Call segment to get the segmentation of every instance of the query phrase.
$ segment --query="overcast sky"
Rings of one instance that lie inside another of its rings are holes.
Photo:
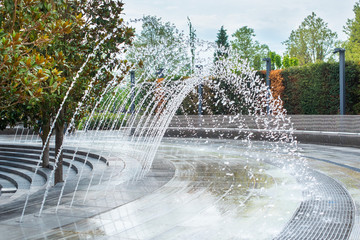
[[[222,25],[226,28],[229,38],[239,28],[246,26],[253,28],[255,30],[256,38],[260,43],[268,45],[272,51],[279,53],[284,53],[285,47],[280,43],[287,40],[292,30],[296,30],[304,18],[314,12],[326,22],[331,30],[337,32],[340,40],[345,40],[346,36],[343,32],[343,28],[348,18],[354,18],[353,7],[356,1],[354,0],[216,0],[122,0],[125,4],[124,9],[125,19],[141,18],[144,15],[154,15],[174,24],[180,29],[188,33],[187,16],[189,16],[196,31],[197,37],[209,41],[215,41],[218,32]]]

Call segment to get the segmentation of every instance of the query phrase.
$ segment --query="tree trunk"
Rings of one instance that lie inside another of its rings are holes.
[[[55,131],[56,135],[55,140],[55,154],[56,158],[58,157],[57,167],[55,171],[55,176],[54,183],[55,185],[60,182],[63,182],[63,154],[62,147],[64,135],[64,122],[62,118],[63,114],[63,111],[61,111],[60,115],[55,125]]]
[[[48,136],[50,132],[50,122],[48,121],[43,121],[42,128],[42,132],[39,134],[41,134],[42,144],[43,149],[44,149],[42,157],[42,167],[45,168],[49,168],[49,142],[51,141],[48,141],[45,148],[44,147]]]

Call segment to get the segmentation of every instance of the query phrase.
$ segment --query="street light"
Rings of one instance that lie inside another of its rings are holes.
[[[333,53],[339,53],[339,70],[340,80],[339,78],[340,84],[340,115],[345,115],[345,104],[346,106],[345,97],[346,94],[345,89],[345,49],[343,48],[336,48]]]
[[[271,69],[271,58],[263,58],[263,61],[266,61],[266,84],[270,90],[271,85],[270,87],[271,83],[270,85],[270,79],[269,77]]]
[[[135,109],[135,105],[134,101],[135,95],[135,71],[130,71],[131,88],[131,104],[130,113],[133,114]]]
[[[263,61],[266,61],[266,85],[268,88],[267,100],[269,100],[270,96],[270,92],[271,86],[270,79],[271,63],[271,58],[263,58]],[[267,110],[267,114],[269,114],[269,104],[270,104],[268,101]]]
[[[198,88],[198,115],[201,116],[202,114],[202,110],[203,94],[203,87],[202,83],[199,83]],[[201,72],[203,68],[203,66],[201,65],[196,65],[197,70],[198,68],[199,74],[201,77]]]

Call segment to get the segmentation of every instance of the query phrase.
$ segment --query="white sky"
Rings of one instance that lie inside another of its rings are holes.
[[[188,34],[187,16],[189,16],[193,25],[196,30],[197,37],[204,40],[215,41],[218,32],[222,25],[226,29],[230,39],[232,34],[239,28],[246,26],[253,28],[256,35],[255,39],[262,44],[267,44],[271,50],[281,54],[285,51],[285,47],[280,43],[287,40],[292,30],[296,30],[304,18],[314,12],[326,22],[331,30],[337,32],[340,40],[345,40],[346,36],[343,32],[343,28],[348,18],[354,18],[353,7],[356,1],[354,0],[219,0],[122,0],[125,4],[124,6],[125,20],[136,18],[140,18],[144,15],[154,15],[162,18],[163,22],[170,22],[175,24],[178,28]]]

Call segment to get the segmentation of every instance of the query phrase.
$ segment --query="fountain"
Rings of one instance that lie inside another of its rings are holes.
[[[220,59],[214,63],[207,51],[215,52],[213,45],[197,41],[195,62],[198,67],[185,74],[186,67],[194,65],[186,55],[170,55],[159,45],[147,46],[142,49],[129,49],[129,55],[135,62],[146,58],[142,69],[133,68],[132,78],[137,80],[135,84],[130,82],[130,72],[124,82],[118,85],[110,82],[89,115],[77,124],[78,130],[70,135],[68,130],[75,126],[76,111],[66,133],[63,146],[65,162],[65,179],[63,183],[51,186],[58,156],[54,156],[53,170],[41,170],[38,156],[43,153],[37,135],[16,134],[12,144],[1,143],[3,163],[0,168],[9,174],[0,174],[3,193],[0,197],[1,225],[9,239],[36,238],[163,239],[289,239],[346,239],[358,237],[355,206],[350,194],[342,184],[323,173],[312,169],[302,155],[293,134],[293,126],[280,99],[274,99],[264,82],[236,53],[222,48],[215,51],[226,51],[226,57]],[[190,53],[188,41],[185,37],[178,49]],[[86,92],[78,106],[78,111],[87,97]],[[10,168],[19,166],[23,163],[21,171]],[[168,46],[166,41],[161,43]]]

